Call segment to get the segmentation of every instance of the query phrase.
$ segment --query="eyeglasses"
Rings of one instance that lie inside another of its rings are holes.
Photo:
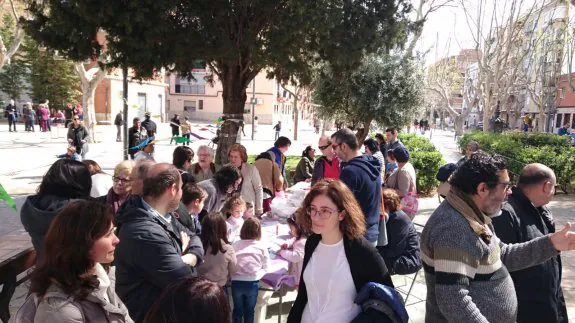
[[[505,182],[502,182],[496,183],[496,186],[502,185],[506,186],[504,188],[506,191],[510,189],[512,185],[513,184],[509,181]]]
[[[321,219],[326,219],[330,217],[335,214],[339,213],[339,211],[328,208],[323,208],[319,209],[319,210],[312,207],[308,207],[307,209],[306,207],[306,213],[311,217],[317,216]]]
[[[113,179],[114,182],[117,183],[129,183],[133,180],[125,178],[117,177],[114,176]]]
[[[323,151],[324,150],[328,148],[331,144],[332,143],[328,142],[327,145],[322,146],[318,146],[319,149]]]
[[[340,144],[336,144],[332,145],[333,150],[335,151],[337,147],[341,146],[341,142]]]
[[[78,118],[73,118],[74,121],[78,121],[80,119]]]

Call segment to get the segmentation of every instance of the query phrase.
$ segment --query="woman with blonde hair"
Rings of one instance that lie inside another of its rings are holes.
[[[102,197],[102,201],[113,209],[115,213],[117,212],[120,207],[128,198],[131,194],[132,188],[132,172],[136,162],[129,160],[125,160],[116,165],[112,179],[113,183],[112,188],[108,192],[108,194]]]
[[[247,157],[248,159],[246,148],[240,144],[234,144],[229,147],[228,153],[229,165],[236,167],[240,171],[242,178],[242,182],[240,191],[240,195],[246,203],[252,203],[254,206],[256,216],[263,214],[263,191],[261,178],[258,169],[254,166],[247,163]]]
[[[383,260],[371,243],[362,238],[366,229],[365,218],[353,194],[345,184],[338,180],[324,179],[315,184],[304,200],[297,216],[297,222],[306,230],[313,233],[306,241],[302,273],[297,297],[288,317],[288,323],[297,322],[325,322],[336,323],[351,322],[361,311],[361,307],[353,302],[357,294],[366,283],[373,282],[393,287],[390,275]]]

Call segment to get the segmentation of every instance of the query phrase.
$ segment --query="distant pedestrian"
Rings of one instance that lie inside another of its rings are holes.
[[[239,122],[239,129],[244,137],[245,136],[246,136],[244,129],[245,125],[245,123],[243,119],[242,118]]]
[[[136,154],[139,150],[138,146],[147,138],[147,130],[142,126],[139,118],[135,117],[133,120],[133,126],[129,129],[128,134],[128,139],[129,153],[132,159],[134,159]]]
[[[192,126],[187,115],[186,117],[185,115],[184,120],[181,124],[181,126],[182,136],[188,140],[186,141],[184,141],[183,145],[188,146],[189,146],[190,142],[189,143],[191,132],[191,128]]]
[[[74,114],[74,109],[72,105],[73,104],[68,103],[66,106],[65,111],[65,119],[66,117],[65,127],[67,128],[72,121],[72,118]]]
[[[44,104],[40,104],[38,107],[38,116],[40,124],[40,128],[42,132],[44,132],[48,131],[48,125],[50,114],[49,109]]]
[[[178,114],[175,114],[173,118],[170,121],[170,125],[172,132],[172,137],[170,140],[170,145],[174,140],[176,145],[178,144],[174,137],[179,137],[180,133],[180,128],[181,122]]]
[[[152,120],[151,119],[151,113],[146,111],[145,115],[145,119],[141,124],[141,126],[145,128],[147,132],[147,137],[155,137],[155,136],[157,132],[157,127],[156,123]]]
[[[115,118],[114,123],[114,124],[117,128],[117,136],[116,140],[117,142],[121,142],[122,141],[121,132],[123,123],[123,119],[122,112],[118,112]]]
[[[13,132],[12,131],[16,132],[17,113],[17,109],[14,100],[10,100],[10,102],[5,108],[5,115],[8,119],[9,127],[9,132]],[[11,129],[13,128],[14,130]]]
[[[277,121],[279,122],[272,128],[275,130],[275,136],[274,140],[277,140],[279,138],[281,129],[281,121]]]
[[[73,123],[68,129],[67,139],[70,145],[76,148],[76,152],[82,156],[82,159],[84,159],[87,152],[87,141],[89,136],[88,131],[80,121],[78,116],[73,116]]]

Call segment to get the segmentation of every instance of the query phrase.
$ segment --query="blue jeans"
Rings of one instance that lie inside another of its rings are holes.
[[[232,281],[232,297],[234,305],[233,308],[233,323],[254,323],[254,318],[255,308],[257,301],[259,285],[259,281]]]

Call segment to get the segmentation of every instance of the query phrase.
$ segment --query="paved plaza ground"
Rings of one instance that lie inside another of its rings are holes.
[[[16,196],[17,203],[21,205],[26,195],[34,193],[43,175],[55,160],[55,155],[64,153],[66,149],[65,129],[53,129],[53,133],[9,133],[7,124],[0,124],[0,159],[2,163],[0,170],[0,181],[10,194]],[[87,158],[95,160],[109,173],[117,163],[122,160],[122,144],[115,142],[115,128],[100,125],[97,130],[97,143],[91,145]],[[563,253],[563,279],[562,284],[570,317],[575,319],[575,256],[575,252]],[[575,222],[575,195],[558,194],[550,205],[559,229],[568,221]],[[250,126],[246,125],[246,136],[242,141],[250,154],[257,154],[273,146],[273,131],[271,125],[260,125],[255,140],[249,140]],[[407,306],[411,322],[424,322],[425,302],[414,303],[420,298],[424,300],[426,291],[423,273],[417,278]],[[435,131],[432,135],[432,141],[441,152],[447,162],[454,162],[461,157],[457,151],[452,132]],[[300,155],[305,146],[309,144],[316,146],[319,135],[314,133],[310,123],[305,121],[300,123],[299,140],[294,142],[287,155]],[[0,235],[16,230],[21,228],[19,214],[0,203]],[[431,214],[439,204],[437,196],[420,198],[420,211],[414,220],[416,224],[424,225]],[[169,140],[161,140],[156,146],[156,161],[171,162],[171,156],[174,146],[169,144]],[[278,322],[278,298],[274,297],[271,301],[265,322]],[[21,303],[26,293],[26,286],[21,286],[17,291],[11,304],[11,310],[15,310]],[[283,316],[281,321],[285,323],[291,302],[295,297],[295,292],[290,292],[284,297]],[[168,124],[159,124],[159,138],[169,138],[170,130]],[[408,284],[403,288],[408,288],[411,283],[411,278],[395,277],[394,281],[396,285]],[[288,123],[281,134],[294,138]],[[194,142],[191,147],[195,150],[200,144],[208,144],[206,140]],[[207,123],[193,122],[196,129],[204,127]]]

